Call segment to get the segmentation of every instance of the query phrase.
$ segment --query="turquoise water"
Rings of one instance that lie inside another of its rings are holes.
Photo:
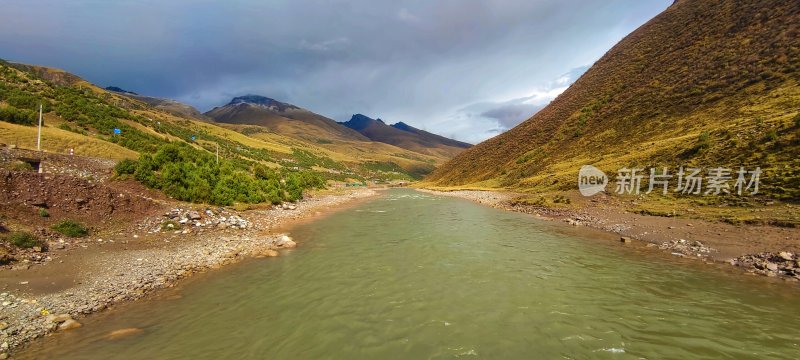
[[[658,256],[646,256],[592,232],[481,206],[463,200],[429,195],[409,190],[392,190],[374,200],[293,229],[291,234],[301,246],[276,258],[253,260],[197,277],[164,294],[164,299],[127,304],[88,319],[82,328],[38,342],[20,358],[99,359],[683,359],[800,359],[800,292],[794,287],[701,268],[702,264],[683,264]],[[142,333],[114,340],[106,338],[110,331],[129,327],[143,328]]]

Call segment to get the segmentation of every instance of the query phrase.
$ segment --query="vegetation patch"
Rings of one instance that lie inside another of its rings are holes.
[[[66,219],[59,222],[51,227],[55,231],[56,231],[66,236],[71,237],[83,237],[88,235],[88,229],[82,224],[78,222],[71,220]]]
[[[314,172],[283,170],[279,172],[271,169],[264,165],[241,161],[218,160],[211,154],[181,143],[172,143],[161,147],[154,155],[142,154],[138,161],[120,161],[115,168],[115,177],[131,177],[149,187],[161,190],[167,195],[179,200],[218,205],[231,205],[236,202],[245,203],[271,202],[276,204],[282,201],[295,201],[301,199],[304,190],[312,188],[324,188],[325,184],[324,180]]]
[[[42,247],[43,249],[46,247],[46,243],[33,234],[26,232],[12,232],[6,236],[5,240],[9,243],[19,248],[26,248],[24,249],[32,248],[36,246]]]

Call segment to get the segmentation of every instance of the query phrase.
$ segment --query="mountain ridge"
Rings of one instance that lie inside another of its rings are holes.
[[[795,120],[800,101],[800,2],[750,1],[678,1],[615,45],[572,85],[542,110],[519,125],[460,154],[434,171],[426,180],[430,185],[451,187],[506,188],[524,191],[574,191],[578,167],[590,163],[610,173],[624,167],[669,166],[675,168],[681,165],[714,166],[760,165],[765,169],[765,194],[786,199],[800,198],[800,175],[796,169],[800,121]]]
[[[418,152],[425,153],[434,153],[447,154],[450,158],[472,145],[421,130],[401,122],[391,125],[387,125],[382,119],[374,119],[362,114],[354,114],[350,120],[339,123],[344,126],[357,131],[371,140],[385,143]]]

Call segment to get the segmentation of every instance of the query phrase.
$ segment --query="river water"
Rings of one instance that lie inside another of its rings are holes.
[[[800,289],[712,269],[697,260],[684,265],[663,256],[647,256],[596,233],[485,207],[464,200],[430,195],[410,190],[390,190],[381,197],[291,230],[300,247],[275,258],[252,260],[190,279],[156,299],[126,304],[87,319],[82,328],[48,338],[33,345],[19,358],[100,359],[673,359],[800,359]],[[144,331],[123,338],[107,339],[108,332],[132,326]]]

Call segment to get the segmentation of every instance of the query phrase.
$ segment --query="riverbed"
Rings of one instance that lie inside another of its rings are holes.
[[[678,264],[678,260],[642,254],[598,233],[483,206],[464,200],[397,188],[373,200],[291,229],[291,235],[301,246],[276,258],[256,259],[196,277],[151,299],[125,304],[87,319],[81,328],[43,339],[19,354],[16,358],[111,359],[525,359],[534,358],[691,359],[793,359],[800,358],[800,291],[796,288],[750,279],[739,274],[703,270],[704,264]],[[109,337],[111,331],[135,327],[127,336]]]

